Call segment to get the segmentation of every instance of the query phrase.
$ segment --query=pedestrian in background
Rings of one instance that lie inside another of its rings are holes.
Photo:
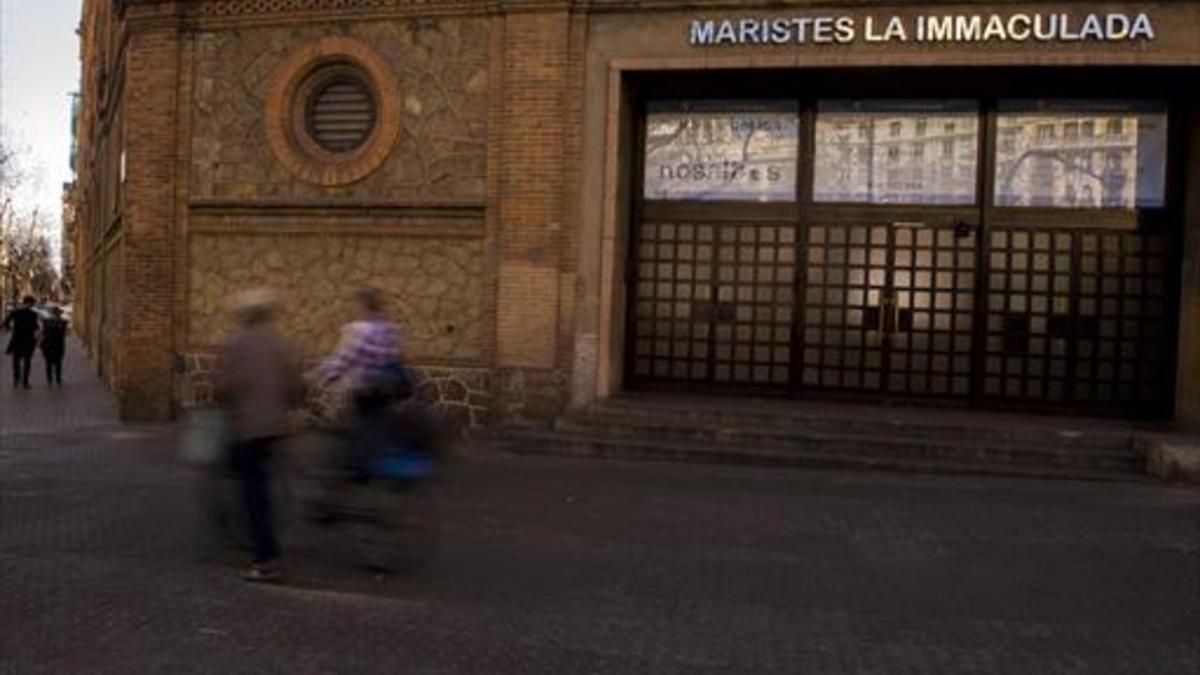
[[[22,306],[12,312],[7,316],[0,329],[12,329],[5,353],[11,355],[13,367],[13,383],[15,388],[31,389],[29,381],[33,353],[35,352],[38,342],[39,319],[34,307],[36,300],[31,296],[26,296],[22,302]]]
[[[302,401],[304,387],[298,358],[276,327],[278,303],[273,293],[263,288],[244,292],[235,298],[234,309],[238,326],[225,344],[218,363],[216,378],[216,393],[226,412],[231,464],[241,478],[254,552],[252,564],[242,577],[248,581],[278,581],[281,576],[280,558],[281,552],[274,525],[270,490],[273,455],[288,432],[288,412]]]
[[[68,323],[63,317],[63,310],[57,306],[50,308],[51,317],[42,321],[40,345],[45,363],[47,382],[48,386],[55,386],[62,387],[62,370],[65,353],[65,342],[68,329]]]

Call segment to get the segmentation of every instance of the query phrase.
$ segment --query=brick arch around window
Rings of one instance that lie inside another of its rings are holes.
[[[394,148],[400,132],[398,84],[395,75],[384,59],[364,43],[345,37],[326,37],[307,44],[294,51],[276,70],[265,108],[265,126],[268,143],[277,159],[296,177],[310,183],[329,187],[351,184],[364,178],[379,168]],[[373,127],[362,143],[345,152],[334,152],[312,138],[308,130],[309,98],[319,93],[324,73],[336,69],[354,73],[374,101]]]

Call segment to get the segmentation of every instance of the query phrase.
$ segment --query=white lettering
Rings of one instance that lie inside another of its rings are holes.
[[[1027,41],[1031,34],[1032,19],[1026,14],[1016,14],[1009,18],[1007,29],[1009,39],[1016,41]]]
[[[1049,41],[1055,39],[1058,33],[1058,15],[1051,15],[1047,16],[1040,14],[1035,15],[1034,30],[1034,35],[1037,40],[1042,41]]]
[[[692,21],[691,26],[689,42],[692,45],[706,45],[713,44],[715,33],[714,21],[709,20],[707,21]]]
[[[942,42],[975,43],[1036,40],[1041,42],[1116,41],[1155,40],[1156,30],[1148,13],[1129,14],[1118,12],[1073,15],[1067,12],[1045,13],[1016,13],[918,15],[911,18],[896,15],[874,16],[868,14],[861,19],[849,15],[797,16],[691,20],[688,25],[688,43],[693,46],[736,45],[764,45],[850,43],[860,40],[867,43],[908,42],[910,38],[918,42]]]
[[[996,39],[1002,41],[1007,40],[1004,24],[1000,16],[993,14],[989,17],[982,39],[985,41]]]
[[[759,42],[758,38],[760,25],[756,20],[750,19],[744,19],[740,21],[739,29],[739,42],[742,44]]]
[[[1155,33],[1149,17],[1144,13],[1139,13],[1135,18],[1131,29],[1129,33],[1129,39],[1133,40],[1140,37],[1149,40],[1155,40]]]
[[[824,16],[816,19],[813,25],[813,41],[817,43],[828,43],[833,41],[833,18]]]
[[[856,34],[854,19],[848,16],[841,16],[836,19],[835,24],[835,40],[840,43],[844,44],[849,43],[854,41]]]
[[[1106,35],[1108,40],[1117,41],[1125,39],[1130,34],[1130,22],[1127,16],[1122,14],[1108,14],[1106,18]]]
[[[791,37],[790,22],[785,19],[776,19],[772,22],[770,34],[772,42],[776,44],[785,44],[790,41]]]
[[[1070,33],[1069,15],[1063,13],[1060,17],[1060,24],[1059,41],[1078,41],[1081,36],[1077,33]]]
[[[1086,18],[1080,33],[1082,39],[1086,39],[1105,40],[1105,35],[1100,18],[1094,14],[1089,14]]]
[[[883,36],[875,33],[875,26],[873,17],[868,16],[865,21],[864,34],[864,38],[866,42],[880,42],[884,41]]]
[[[885,39],[889,41],[894,40],[902,42],[907,41],[907,33],[900,17],[896,16],[892,16],[889,22],[885,35]]]
[[[941,17],[929,17],[928,26],[928,39],[931,41],[950,41],[953,37],[953,18],[949,16]]]
[[[796,41],[799,43],[805,43],[808,39],[808,29],[813,20],[811,17],[794,18],[792,22],[796,30]]]
[[[716,40],[716,44],[733,44],[737,42],[737,35],[732,21],[726,20],[721,22],[717,32]]]
[[[960,15],[955,17],[955,40],[961,42],[978,41],[982,35],[982,18],[978,15],[973,15],[969,17]]]

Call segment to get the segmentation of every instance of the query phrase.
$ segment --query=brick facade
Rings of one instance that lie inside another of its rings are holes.
[[[349,292],[361,283],[379,285],[410,334],[414,360],[437,386],[437,399],[463,409],[471,422],[548,420],[563,409],[621,391],[626,266],[635,119],[632,81],[642,72],[946,65],[1170,65],[1196,68],[1200,55],[1181,26],[1200,27],[1200,14],[1189,3],[1156,3],[1163,35],[1142,49],[1080,46],[956,45],[795,49],[761,45],[693,49],[686,41],[687,21],[699,17],[874,11],[854,2],[715,0],[184,0],[84,0],[81,51],[83,66],[76,183],[71,196],[75,214],[76,323],[104,377],[118,393],[126,419],[163,419],[207,398],[206,365],[224,329],[224,303],[237,288],[269,284],[285,297],[284,325],[312,358],[329,348],[337,327],[350,317]],[[293,151],[289,89],[311,63],[329,56],[351,60],[375,75],[382,131],[354,158],[336,164]],[[938,11],[990,11],[984,2],[938,3]],[[920,2],[896,1],[900,15],[923,11]],[[1051,3],[1028,2],[1014,8],[1051,10]],[[1200,222],[1190,203],[1187,222]],[[1195,361],[1185,345],[1180,361]]]
[[[339,325],[351,317],[350,292],[363,283],[381,287],[409,335],[409,353],[449,407],[461,406],[473,425],[502,414],[542,418],[561,408],[565,350],[562,282],[572,277],[565,235],[569,143],[566,105],[571,14],[569,3],[397,2],[125,2],[88,1],[84,8],[82,55],[84,66],[77,187],[71,195],[81,222],[75,234],[80,332],[129,419],[164,419],[207,398],[205,363],[226,328],[225,302],[238,288],[268,284],[284,295],[284,325],[310,358],[331,347]],[[323,163],[290,149],[289,93],[310,63],[323,59],[351,59],[366,68],[379,88],[382,141],[371,144],[354,163]],[[332,13],[348,20],[333,27],[325,19]]]

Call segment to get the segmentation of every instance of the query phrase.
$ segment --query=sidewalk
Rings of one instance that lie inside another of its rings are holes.
[[[35,354],[30,382],[33,388],[29,390],[15,389],[12,385],[12,360],[6,354],[0,364],[0,437],[11,434],[59,431],[113,424],[117,422],[116,405],[114,400],[95,374],[94,368],[77,340],[68,339],[63,375],[64,387],[60,389],[47,387],[43,360],[40,353]],[[7,333],[0,336],[0,342],[6,341]]]
[[[246,586],[235,574],[242,558],[204,543],[188,472],[173,452],[170,426],[112,434],[80,432],[32,434],[13,444],[7,466],[0,464],[0,674],[228,673],[439,673],[447,675],[1048,675],[1193,675],[1200,668],[1198,492],[1152,485],[1061,482],[512,457],[480,447],[462,457],[443,486],[441,557],[424,573],[380,578],[350,567],[346,541],[316,528],[294,527],[284,536],[288,583],[278,587]]]

